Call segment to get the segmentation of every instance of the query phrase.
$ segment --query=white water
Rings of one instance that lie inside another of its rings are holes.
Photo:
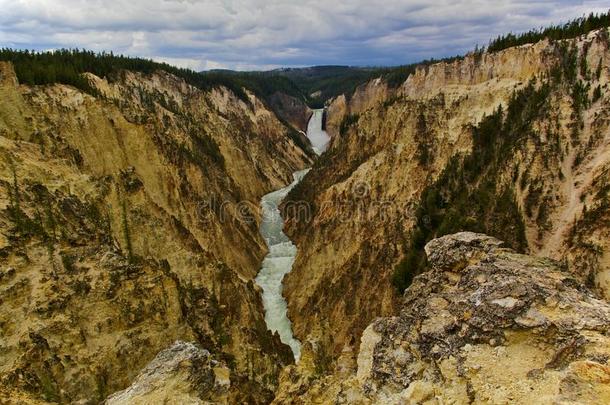
[[[262,263],[262,267],[255,281],[263,290],[263,302],[265,310],[265,319],[268,329],[273,332],[277,331],[282,342],[290,346],[297,362],[300,357],[301,344],[293,335],[290,321],[287,316],[287,304],[282,294],[282,281],[284,277],[291,269],[295,259],[297,251],[296,247],[283,232],[283,221],[278,206],[288,193],[305,175],[309,169],[293,173],[293,182],[286,187],[275,191],[264,196],[261,201],[263,215],[260,230],[261,234],[265,239],[269,248],[269,252]],[[325,150],[330,139],[326,133],[321,127],[323,110],[315,110],[308,124],[307,136],[310,140],[315,151],[318,155]]]
[[[326,132],[322,128],[323,109],[317,109],[313,110],[313,114],[309,121],[307,131],[307,135],[312,145],[315,152],[319,155],[327,148],[330,138]]]

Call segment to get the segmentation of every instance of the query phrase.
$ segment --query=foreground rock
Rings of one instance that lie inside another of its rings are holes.
[[[230,386],[229,369],[212,359],[210,353],[190,343],[177,341],[169,348],[159,353],[138,376],[130,387],[112,395],[105,401],[107,405],[168,403],[185,404],[202,404],[206,401],[224,402],[228,400]]]
[[[298,391],[307,392],[301,403],[333,402],[338,403],[567,403],[608,403],[610,399],[610,336],[610,304],[595,298],[555,261],[518,254],[502,247],[502,242],[486,235],[464,232],[432,240],[426,247],[430,270],[416,278],[405,294],[402,308],[398,316],[377,319],[364,331],[356,367],[346,377],[344,368],[336,370],[334,375],[311,384],[293,368],[284,374],[276,403],[295,403],[290,398]]]

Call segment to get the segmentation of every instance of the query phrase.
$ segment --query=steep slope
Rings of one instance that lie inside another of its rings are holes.
[[[290,349],[267,331],[259,292],[252,281],[267,250],[258,232],[258,201],[262,195],[291,181],[291,173],[310,164],[308,156],[291,139],[285,126],[252,93],[246,102],[222,86],[204,92],[161,70],[150,74],[123,71],[112,83],[91,74],[87,76],[100,95],[95,98],[67,85],[20,86],[9,63],[0,63],[0,258],[1,324],[0,378],[5,390],[20,390],[35,398],[64,402],[78,401],[95,402],[129,385],[144,365],[177,340],[196,342],[229,368],[230,398],[251,403],[267,402],[272,398],[280,368],[292,361]]]
[[[397,404],[494,403],[541,404],[570,403],[589,404],[610,402],[610,372],[609,359],[610,304],[595,298],[591,292],[579,286],[580,282],[555,261],[518,254],[501,246],[503,242],[485,235],[466,232],[435,239],[425,246],[431,270],[418,276],[407,290],[399,314],[377,319],[364,331],[355,368],[339,370],[332,376],[316,380],[308,377],[295,378],[295,365],[283,375],[280,390],[274,404],[342,403],[355,404]]]
[[[312,111],[303,100],[280,92],[274,92],[269,98],[270,104],[276,114],[287,122],[296,129],[302,132],[307,131],[307,124],[312,113]],[[306,138],[302,137],[303,144],[306,144]]]
[[[610,109],[607,92],[610,61],[608,33],[606,28],[572,40],[540,42],[491,53],[473,53],[460,60],[429,65],[416,70],[397,91],[378,79],[360,87],[349,100],[339,96],[328,108],[327,128],[333,138],[331,147],[289,197],[295,201],[304,201],[310,209],[306,215],[286,208],[287,232],[299,247],[296,262],[284,285],[296,336],[302,341],[309,341],[320,375],[338,365],[334,361],[343,353],[357,353],[361,333],[374,317],[393,315],[397,309],[399,293],[410,284],[412,278],[427,267],[422,246],[436,236],[463,230],[485,232],[501,238],[516,250],[546,254],[557,259],[565,259],[582,284],[607,284],[607,220],[608,197],[606,148]],[[578,224],[571,232],[571,214],[579,215],[579,203],[569,202],[574,191],[584,196],[576,200],[597,211],[586,221],[590,229]]]

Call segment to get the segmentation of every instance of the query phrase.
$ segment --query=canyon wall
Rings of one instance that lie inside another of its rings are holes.
[[[303,100],[285,94],[280,92],[276,92],[270,96],[269,100],[271,106],[279,117],[283,119],[296,129],[302,132],[306,132],[309,119],[312,115],[312,111]]]
[[[293,361],[290,349],[266,329],[260,293],[253,281],[267,249],[258,231],[260,196],[290,182],[292,173],[311,164],[309,156],[289,137],[289,129],[254,95],[242,100],[223,87],[204,92],[163,71],[148,75],[124,70],[111,80],[87,75],[99,94],[94,97],[66,85],[20,86],[10,63],[0,63],[0,282],[1,300],[0,387],[6,398],[94,403],[129,385],[147,363],[177,340],[195,343],[207,351],[227,374],[221,394],[232,402],[266,403],[272,400],[280,369]]]
[[[288,199],[305,202],[310,211],[292,210],[286,203],[287,232],[299,248],[293,271],[285,279],[285,294],[296,335],[311,352],[313,375],[322,376],[334,370],[354,369],[362,333],[375,317],[395,315],[401,306],[401,291],[409,286],[413,277],[427,268],[423,248],[426,242],[437,236],[462,230],[484,232],[503,239],[513,249],[563,260],[578,281],[608,298],[608,226],[608,171],[610,167],[610,107],[608,91],[610,60],[608,30],[599,30],[573,40],[553,42],[547,40],[494,53],[473,53],[459,60],[421,67],[396,89],[390,89],[379,79],[362,86],[351,97],[339,96],[328,107],[327,128],[333,139],[330,147]]]

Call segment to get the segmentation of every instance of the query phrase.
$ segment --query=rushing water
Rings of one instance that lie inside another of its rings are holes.
[[[265,239],[269,249],[269,253],[263,261],[261,270],[256,278],[256,282],[263,290],[263,302],[265,310],[265,319],[268,329],[273,332],[277,331],[282,342],[289,345],[293,352],[296,362],[300,357],[300,343],[293,335],[290,321],[287,316],[287,304],[282,294],[282,281],[284,277],[291,269],[295,259],[297,251],[296,247],[283,232],[283,221],[278,206],[288,193],[305,175],[309,169],[293,173],[293,182],[289,185],[266,195],[262,198],[261,203],[263,214],[260,230],[261,234]],[[315,152],[319,154],[325,150],[329,141],[329,136],[322,129],[322,123],[323,109],[314,111],[308,124],[307,135],[311,142]]]
[[[322,128],[323,113],[324,109],[318,109],[313,111],[313,114],[309,121],[307,131],[307,135],[312,145],[315,152],[319,155],[327,148],[330,139],[328,135]]]

